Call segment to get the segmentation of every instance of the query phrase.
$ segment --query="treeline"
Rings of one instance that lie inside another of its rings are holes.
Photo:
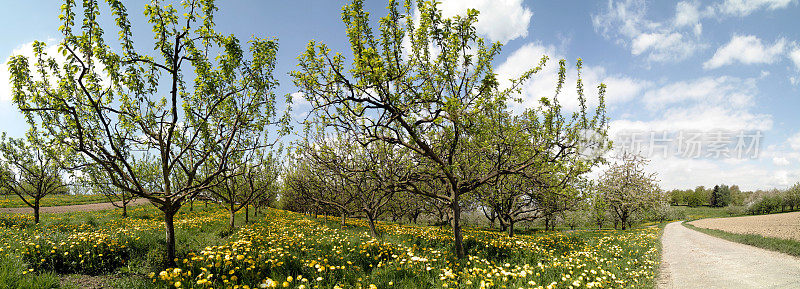
[[[746,212],[749,214],[765,214],[796,211],[796,210],[800,210],[800,182],[784,190],[777,189],[767,190],[768,191],[759,190],[752,193],[748,196],[746,206]]]
[[[683,205],[693,207],[703,206],[718,207],[725,207],[731,205],[739,206],[743,205],[747,196],[753,192],[742,192],[737,184],[729,186],[724,184],[720,185],[716,185],[712,188],[708,189],[703,186],[699,186],[694,189],[687,189],[685,190],[675,189],[668,192],[670,199],[670,204],[674,206]]]
[[[694,207],[704,206],[715,207],[725,207],[738,208],[743,212],[749,214],[764,214],[786,212],[800,210],[800,182],[786,189],[779,189],[748,191],[743,191],[736,185],[729,186],[724,184],[716,185],[712,189],[707,189],[703,186],[698,186],[694,190],[690,189],[684,190],[676,189],[668,191],[670,201],[670,205],[676,206],[680,205]]]

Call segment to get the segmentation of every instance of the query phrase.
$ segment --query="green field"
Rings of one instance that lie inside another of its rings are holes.
[[[31,216],[0,214],[0,240],[6,259],[0,259],[0,279],[9,288],[47,288],[58,283],[58,279],[77,274],[97,276],[77,279],[90,280],[114,288],[235,288],[237,284],[251,287],[328,288],[447,288],[567,288],[571,287],[633,288],[651,288],[659,264],[658,239],[661,229],[656,227],[619,231],[610,230],[596,231],[581,230],[563,233],[541,233],[510,238],[502,233],[471,229],[465,231],[465,244],[470,258],[458,261],[449,253],[452,239],[448,229],[379,222],[380,238],[369,237],[365,221],[350,218],[345,229],[339,228],[338,218],[329,220],[273,209],[252,218],[256,221],[231,232],[226,227],[228,217],[225,211],[215,206],[196,206],[194,211],[182,210],[176,218],[179,268],[161,269],[163,226],[158,214],[150,205],[130,209],[131,218],[121,219],[119,210],[44,215],[41,225],[32,225]]]
[[[730,217],[744,215],[744,211],[739,211],[735,210],[725,207],[715,207],[701,206],[697,207],[681,206],[670,206],[675,210],[687,220],[693,220],[707,218]]]
[[[60,206],[73,205],[97,203],[108,202],[108,199],[102,195],[49,195],[40,200],[40,206],[44,207],[53,206]],[[0,208],[9,208],[28,207],[17,195],[0,195]]]

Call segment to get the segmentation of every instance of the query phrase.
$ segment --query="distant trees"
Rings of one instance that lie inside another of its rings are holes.
[[[645,167],[648,161],[640,156],[629,153],[624,153],[601,175],[598,189],[605,203],[610,209],[612,217],[621,224],[623,230],[630,226],[631,220],[635,215],[657,207],[666,205],[668,200],[666,196],[658,186],[655,173],[645,173]]]
[[[752,194],[746,205],[748,214],[767,214],[800,210],[800,183],[797,183],[792,186],[784,190],[775,189],[767,191],[758,191]]]
[[[229,227],[232,231],[235,227],[235,216],[240,210],[245,209],[245,222],[249,221],[249,207],[275,193],[277,189],[277,180],[279,173],[280,164],[276,156],[262,150],[254,149],[245,151],[228,158],[225,162],[226,169],[221,172],[219,180],[215,185],[207,188],[213,198],[221,202],[229,213]]]
[[[6,138],[5,132],[0,139],[0,189],[15,194],[29,207],[33,210],[35,223],[39,224],[40,216],[40,200],[49,195],[67,191],[69,184],[64,180],[65,172],[63,165],[65,154],[42,142],[34,130],[28,134],[28,141],[22,139]]]

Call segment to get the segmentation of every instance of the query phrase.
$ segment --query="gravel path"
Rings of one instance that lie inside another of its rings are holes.
[[[665,227],[662,238],[663,254],[658,287],[663,289],[672,288],[800,288],[800,258],[728,241],[701,233],[685,227],[679,222],[672,222]]]
[[[94,211],[114,209],[117,208],[112,203],[109,202],[105,203],[100,203],[62,206],[46,207],[40,207],[40,213],[60,213],[80,211]],[[26,213],[33,214],[33,209],[29,207],[24,207],[22,208],[0,208],[0,212],[7,213]],[[135,206],[151,203],[146,199],[136,199],[127,204],[130,206]]]

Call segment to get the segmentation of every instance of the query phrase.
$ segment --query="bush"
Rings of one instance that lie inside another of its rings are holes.
[[[767,195],[749,205],[746,213],[754,215],[761,214],[768,214],[772,213],[779,212],[782,206],[782,199],[778,196]]]
[[[731,216],[735,216],[744,215],[747,211],[745,207],[743,206],[734,206],[733,205],[726,207],[726,209],[725,210],[727,214]]]

